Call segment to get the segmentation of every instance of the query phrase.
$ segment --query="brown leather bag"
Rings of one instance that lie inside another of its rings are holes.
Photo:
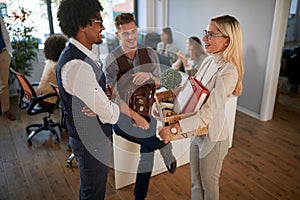
[[[147,84],[146,84],[139,87],[134,91],[130,97],[128,97],[129,107],[135,111],[139,114],[145,117],[149,117],[151,114],[151,108],[152,106],[155,101],[154,97],[155,93],[155,84],[151,83]]]
[[[152,72],[153,65],[149,56],[146,48],[138,49],[138,53],[140,62],[140,66],[133,66],[128,62],[127,58],[122,52],[120,48],[114,51],[114,54],[118,63],[119,73],[117,78],[120,97],[122,99],[127,103],[129,107],[142,116],[147,117],[151,116],[151,107],[155,101],[154,97],[155,93],[155,85],[153,80],[151,79],[142,85],[137,86],[133,84],[133,79],[132,74],[136,72]]]

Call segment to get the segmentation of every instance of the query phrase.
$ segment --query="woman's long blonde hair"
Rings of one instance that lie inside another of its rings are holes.
[[[242,45],[242,33],[241,29],[240,24],[234,17],[228,15],[224,15],[224,16],[215,17],[210,20],[214,22],[219,30],[225,35],[229,37],[229,44],[227,48],[223,51],[224,60],[232,63],[236,68],[238,72],[238,80],[234,92],[233,90],[233,95],[237,96],[241,95],[243,89],[242,82],[244,74],[243,56]]]

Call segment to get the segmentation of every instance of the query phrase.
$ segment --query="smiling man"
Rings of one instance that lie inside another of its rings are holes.
[[[136,23],[132,14],[128,13],[123,13],[115,17],[115,26],[117,30],[116,34],[122,46],[116,48],[112,53],[107,56],[104,68],[108,84],[118,93],[121,99],[120,105],[121,111],[120,117],[117,123],[113,127],[116,134],[130,141],[140,144],[140,159],[137,171],[136,182],[134,191],[135,199],[140,200],[145,199],[148,190],[154,159],[154,150],[159,149],[169,173],[174,173],[176,168],[176,161],[171,151],[171,143],[166,144],[156,136],[156,120],[149,114],[151,110],[153,96],[155,91],[147,92],[147,87],[151,85],[155,88],[160,86],[160,67],[157,55],[153,48],[138,45],[138,31]],[[134,91],[140,91],[140,94],[136,96]],[[136,103],[132,103],[137,99]],[[143,88],[141,92],[140,88]],[[148,112],[143,112],[145,110]]]
[[[105,77],[100,66],[96,62],[97,56],[92,51],[92,45],[102,43],[102,36],[101,32],[105,29],[102,22],[101,12],[103,8],[98,0],[61,0],[57,15],[62,32],[70,38],[70,42],[60,56],[57,66],[57,80],[68,131],[70,138],[70,146],[75,156],[80,172],[80,184],[79,199],[100,200],[105,199],[106,184],[110,161],[112,132],[112,128],[111,124],[116,123],[120,113],[118,105],[109,100],[106,94],[106,88]],[[84,107],[87,107],[97,115],[97,117],[90,117],[85,115],[82,111]]]

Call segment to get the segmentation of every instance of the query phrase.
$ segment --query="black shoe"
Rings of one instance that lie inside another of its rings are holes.
[[[162,156],[165,164],[168,171],[173,174],[175,172],[177,165],[176,159],[172,153],[171,148],[171,143],[166,144],[164,147],[163,147],[159,149]]]
[[[177,165],[176,159],[174,162],[168,165],[166,165],[166,167],[169,172],[170,173],[172,174],[176,171]]]
[[[134,200],[145,200],[145,198],[141,198],[135,197]]]

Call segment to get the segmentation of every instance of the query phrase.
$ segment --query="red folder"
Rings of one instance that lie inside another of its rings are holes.
[[[183,110],[183,113],[193,112],[199,110],[203,104],[204,104],[208,97],[209,93],[209,92],[196,78],[190,77],[189,78],[190,84],[192,85],[194,92],[190,98]]]
[[[174,111],[181,114],[181,113],[185,113],[194,112],[200,109],[207,99],[209,95],[209,90],[204,87],[201,83],[200,81],[193,77],[188,77],[188,80],[181,90],[177,96],[176,101],[175,99]]]

